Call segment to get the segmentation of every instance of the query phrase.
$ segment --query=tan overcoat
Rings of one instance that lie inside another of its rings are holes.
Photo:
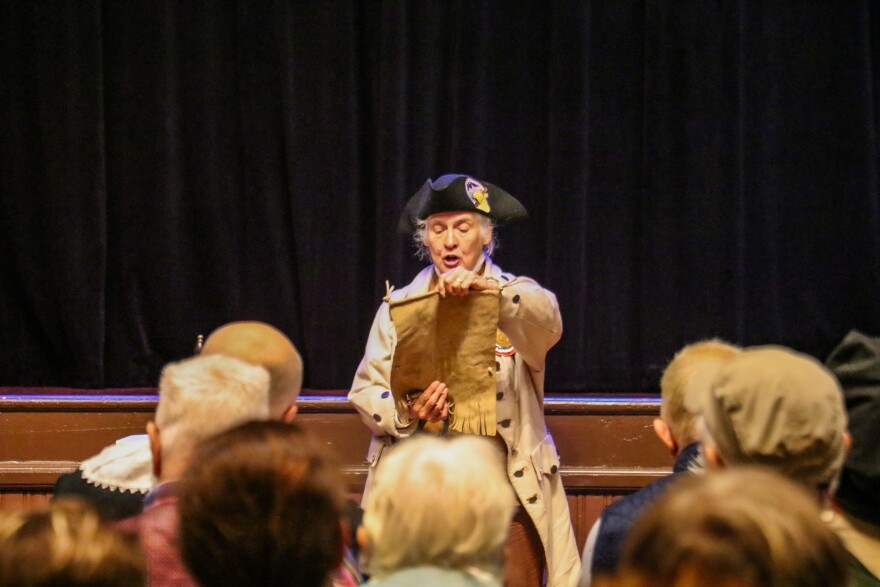
[[[507,447],[507,474],[520,502],[531,517],[542,541],[548,566],[548,585],[552,587],[576,586],[580,570],[580,560],[572,528],[569,510],[560,475],[560,460],[553,440],[546,427],[543,409],[545,356],[562,335],[562,323],[555,295],[528,278],[506,274],[486,257],[477,266],[483,275],[495,277],[502,287],[499,328],[509,339],[512,349],[499,345],[496,350],[497,414],[497,430]],[[417,422],[407,422],[398,414],[390,388],[390,372],[397,339],[388,304],[383,302],[374,320],[364,355],[356,374],[348,397],[357,408],[374,435],[367,457],[370,468],[365,495],[368,491],[374,469],[380,462],[382,451],[396,439],[409,437],[416,430]],[[420,272],[409,285],[390,294],[391,302],[428,292],[434,270],[431,266]]]

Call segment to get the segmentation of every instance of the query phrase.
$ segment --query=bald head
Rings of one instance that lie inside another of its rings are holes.
[[[205,341],[201,354],[220,354],[237,358],[251,364],[264,367],[270,374],[270,417],[280,418],[289,407],[295,403],[302,384],[302,359],[292,342],[280,330],[261,322],[233,322],[220,327],[211,333]]]

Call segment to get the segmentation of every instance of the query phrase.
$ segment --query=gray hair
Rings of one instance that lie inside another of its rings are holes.
[[[376,472],[375,482],[365,501],[363,522],[369,555],[369,572],[378,578],[402,569],[426,565],[465,571],[477,570],[501,578],[502,553],[515,505],[515,498],[503,466],[503,457],[490,440],[476,436],[459,436],[452,439],[423,436],[402,441],[384,456]]]
[[[262,367],[251,365],[237,359],[221,355],[203,355],[167,365],[162,370],[159,387],[159,399],[155,415],[155,422],[161,433],[161,448],[163,456],[171,453],[185,458],[197,443],[208,437],[250,420],[267,420],[269,413],[269,373]]]
[[[488,244],[482,247],[487,256],[491,257],[495,250],[499,245],[497,237],[496,226],[495,222],[487,216],[477,213],[472,213],[479,225],[481,236],[485,238],[487,234],[492,234]],[[427,219],[416,219],[416,227],[412,237],[413,244],[416,249],[416,255],[419,260],[430,260],[430,251],[427,245]]]

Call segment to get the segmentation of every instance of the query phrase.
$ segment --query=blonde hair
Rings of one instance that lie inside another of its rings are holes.
[[[33,587],[44,585],[123,587],[141,586],[146,584],[146,562],[135,537],[126,535],[102,524],[97,513],[86,503],[76,498],[66,497],[52,501],[46,511],[0,511],[0,586],[27,585]]]
[[[162,371],[159,388],[159,399],[154,422],[161,432],[161,448],[163,457],[171,454],[183,459],[199,441],[249,420],[264,420],[268,418],[269,373],[264,369],[224,355],[205,355],[167,365]]]
[[[677,444],[681,448],[699,440],[696,424],[703,396],[709,392],[712,380],[722,366],[741,352],[740,348],[716,338],[687,345],[676,354],[664,371],[660,382],[662,402],[660,412],[661,419],[667,423]]]
[[[474,569],[500,576],[503,548],[515,504],[514,496],[497,449],[487,438],[463,435],[450,439],[424,436],[400,442],[380,462],[375,481],[364,505],[363,527],[366,533],[369,572],[377,578],[405,568],[425,565],[462,570]]]
[[[491,257],[495,250],[499,245],[495,230],[496,226],[495,222],[490,218],[482,214],[472,213],[479,227],[481,236],[485,240],[488,236],[489,242],[482,248],[487,256]],[[430,260],[430,251],[427,244],[427,219],[415,219],[416,227],[412,237],[416,252],[417,258],[421,260]]]

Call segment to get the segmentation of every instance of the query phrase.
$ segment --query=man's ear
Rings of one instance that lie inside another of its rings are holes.
[[[679,448],[668,424],[660,418],[655,418],[653,421],[653,428],[656,435],[668,449],[672,456],[677,456]]]
[[[369,553],[369,542],[365,528],[361,524],[356,531],[356,540],[361,553],[368,555]]]
[[[724,459],[718,451],[716,446],[712,445],[702,444],[701,449],[705,459],[708,468],[713,469],[721,469],[726,467],[726,463]]]
[[[285,423],[290,423],[295,417],[298,412],[298,407],[296,403],[289,405],[282,414],[281,421]]]
[[[161,456],[161,450],[160,433],[158,428],[152,420],[146,424],[146,431],[149,437],[153,472],[154,475],[158,480],[161,476],[162,467]]]

